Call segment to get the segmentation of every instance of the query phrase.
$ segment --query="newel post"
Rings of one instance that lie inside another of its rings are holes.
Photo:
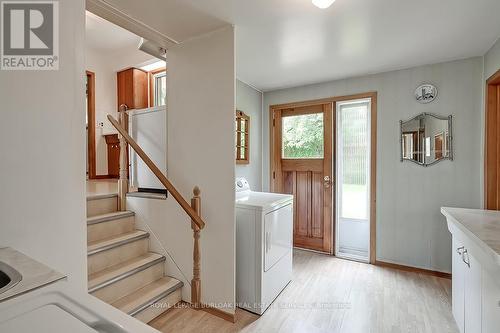
[[[122,135],[118,134],[120,146],[119,167],[118,195],[118,208],[121,212],[126,210],[126,195],[128,191],[129,187],[128,179],[127,156],[127,145],[126,141]],[[121,104],[119,110],[119,123],[123,128],[127,128],[125,123],[126,121],[126,111],[128,108],[125,104]]]
[[[194,308],[200,308],[201,300],[201,280],[200,276],[201,272],[201,258],[199,242],[200,236],[200,230],[198,226],[192,221],[191,226],[192,224],[194,242],[193,253],[193,277],[191,283],[191,302]],[[191,206],[200,217],[201,215],[201,193],[200,189],[196,186],[193,191],[194,196],[191,200]]]

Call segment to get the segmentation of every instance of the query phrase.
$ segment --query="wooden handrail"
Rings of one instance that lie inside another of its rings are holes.
[[[174,186],[160,170],[155,164],[136,142],[130,137],[125,129],[119,124],[117,120],[110,115],[108,115],[107,118],[125,140],[139,156],[153,173],[171,194],[183,209],[190,217],[192,221],[200,230],[205,227],[205,223],[198,214],[181,195]]]

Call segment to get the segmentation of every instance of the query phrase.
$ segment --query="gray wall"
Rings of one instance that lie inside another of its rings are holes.
[[[500,38],[486,54],[484,58],[484,78],[487,79],[493,75],[494,73],[500,69]]]
[[[260,191],[262,188],[262,97],[262,93],[242,82],[238,80],[236,82],[236,108],[242,111],[250,117],[250,163],[245,165],[236,165],[236,177],[245,177],[250,183],[253,190]]]
[[[451,237],[447,229],[444,217],[440,213],[440,206],[450,206],[480,208],[480,176],[481,124],[483,65],[482,56],[469,59],[402,70],[264,93],[263,122],[263,190],[269,190],[269,146],[268,119],[269,105],[374,91],[378,91],[377,162],[377,259],[417,267],[449,272],[451,268]],[[454,116],[454,148],[455,160],[441,162],[436,165],[426,168],[408,162],[400,163],[399,130],[399,120],[409,118],[421,112],[429,112]],[[413,94],[416,87],[423,82],[431,82],[439,88],[439,95],[433,103],[423,105],[416,102]]]

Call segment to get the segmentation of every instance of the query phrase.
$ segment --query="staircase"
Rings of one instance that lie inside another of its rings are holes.
[[[135,213],[130,211],[118,211],[118,194],[105,194],[87,197],[87,230],[88,252],[88,285],[89,293],[107,303],[145,323],[149,322],[181,301],[181,290],[183,283],[176,279],[165,275],[164,269],[165,257],[149,251],[149,233],[135,228]]]

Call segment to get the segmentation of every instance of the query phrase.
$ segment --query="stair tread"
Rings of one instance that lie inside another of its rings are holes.
[[[135,213],[131,211],[116,211],[110,213],[102,214],[89,217],[87,217],[87,223],[90,224],[96,223],[98,221],[109,221],[118,219],[135,215]]]
[[[123,297],[111,304],[115,307],[128,314],[133,312],[151,301],[162,294],[167,293],[164,297],[182,287],[183,283],[175,278],[165,276],[155,281],[132,293]]]
[[[114,236],[109,237],[101,240],[95,241],[88,243],[88,253],[92,252],[99,249],[111,246],[118,243],[124,243],[128,241],[132,240],[136,238],[140,239],[145,238],[149,235],[149,233],[141,230],[134,230],[134,231],[121,234]]]
[[[103,193],[99,194],[87,195],[87,201],[97,200],[102,199],[118,197],[118,193],[117,192],[114,192],[110,193]]]
[[[103,283],[128,272],[159,259],[164,258],[161,254],[150,252],[149,253],[126,261],[116,265],[112,266],[100,271],[94,273],[88,276],[88,288],[91,289]]]

